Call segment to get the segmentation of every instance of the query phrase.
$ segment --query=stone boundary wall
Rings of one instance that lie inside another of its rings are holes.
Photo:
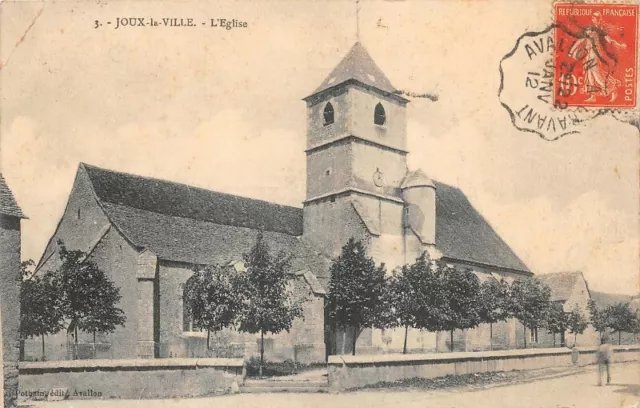
[[[635,361],[640,361],[640,345],[621,345],[619,346],[613,346],[613,363]],[[577,365],[582,366],[596,364],[596,354],[598,347],[575,347],[579,352],[579,357]]]
[[[334,391],[356,388],[381,382],[389,382],[416,377],[421,378],[431,378],[454,374],[539,369],[553,367],[568,367],[575,364],[583,366],[595,363],[595,347],[577,349],[579,356],[567,348],[509,350],[485,352],[465,352],[399,355],[374,355],[352,356],[342,355],[330,356],[328,362],[328,378],[330,387]],[[613,346],[615,362],[632,361],[640,361],[640,346]]]
[[[57,400],[66,398],[73,399],[126,399],[192,397],[228,393],[242,383],[244,372],[244,360],[238,359],[205,358],[207,359],[156,359],[134,360],[88,360],[37,362],[21,362],[19,366],[19,400]]]

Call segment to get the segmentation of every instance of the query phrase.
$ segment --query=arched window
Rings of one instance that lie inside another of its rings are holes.
[[[325,106],[323,114],[324,120],[324,126],[334,123],[334,110],[332,105],[329,101]]]
[[[377,125],[384,125],[386,121],[386,116],[384,108],[381,103],[378,103],[375,108],[374,115],[374,123]]]
[[[191,285],[195,284],[195,276],[191,276],[185,283],[180,285],[181,290],[182,288],[183,312],[183,332],[198,332],[203,330],[199,328],[194,327],[193,320],[189,309],[188,302],[190,287]]]

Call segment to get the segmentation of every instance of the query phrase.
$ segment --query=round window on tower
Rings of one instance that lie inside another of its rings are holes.
[[[386,120],[386,115],[385,110],[381,103],[378,103],[375,108],[374,113],[374,123],[381,126],[385,124]]]
[[[323,113],[324,122],[324,126],[330,125],[330,124],[334,123],[334,109],[331,103],[329,101],[325,106]]]

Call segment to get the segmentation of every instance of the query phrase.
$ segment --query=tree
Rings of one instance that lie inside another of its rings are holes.
[[[524,334],[524,346],[527,347],[526,334],[526,328],[532,330],[543,326],[546,321],[550,308],[550,301],[551,291],[549,287],[538,280],[533,278],[518,280],[513,283],[511,287],[511,294],[509,302],[510,315],[516,318],[523,324]]]
[[[392,277],[389,281],[389,296],[391,297],[393,306],[392,313],[399,326],[403,327],[405,331],[403,349],[403,354],[407,353],[407,337],[409,327],[416,327],[416,317],[418,305],[415,300],[416,296],[413,286],[412,271],[408,265],[404,265],[398,274]]]
[[[54,276],[51,272],[42,273],[42,276],[35,275],[31,269],[35,265],[32,260],[21,262],[21,269],[22,281],[20,291],[20,350],[21,360],[24,359],[24,339],[42,335],[42,360],[45,361],[45,336],[57,333],[64,327],[64,319],[61,308],[59,293]]]
[[[546,320],[544,325],[547,330],[553,335],[554,341],[554,348],[556,345],[556,334],[564,334],[568,330],[569,326],[569,318],[568,314],[564,312],[563,305],[559,303],[551,303],[549,311],[546,317]]]
[[[67,250],[63,242],[59,240],[61,265],[55,273],[56,284],[60,291],[61,307],[64,318],[70,321],[69,330],[74,330],[74,358],[77,358],[78,334],[78,329],[93,334],[93,346],[95,355],[96,332],[105,333],[113,333],[118,326],[124,326],[126,319],[123,310],[115,306],[121,298],[119,290],[107,276],[84,252]]]
[[[595,301],[589,299],[588,305],[588,309],[590,316],[589,321],[594,328],[599,334],[601,339],[603,338],[606,331],[608,327],[609,322],[608,311],[604,309],[598,307]]]
[[[621,332],[633,332],[635,328],[635,313],[629,306],[629,302],[618,302],[618,303],[608,306],[605,313],[608,317],[608,322],[607,326],[612,329],[613,332],[618,332],[619,346],[621,343]]]
[[[389,299],[386,272],[383,264],[377,267],[372,259],[366,255],[364,247],[352,238],[343,247],[340,255],[333,262],[330,268],[329,292],[327,298],[328,317],[332,324],[346,331],[348,327],[353,330],[352,354],[355,355],[357,337],[361,329],[374,327],[383,329],[388,323],[387,316],[389,316],[389,303],[383,300]]]
[[[438,323],[441,319],[441,305],[436,300],[437,282],[431,266],[431,262],[426,252],[412,264],[403,266],[399,274],[392,278],[389,285],[392,298],[391,302],[397,323],[405,329],[403,355],[407,353],[407,336],[409,328],[423,329],[434,331],[438,329]]]
[[[480,321],[484,323],[488,323],[490,328],[490,349],[493,350],[493,324],[501,321],[505,321],[508,317],[508,309],[509,285],[503,280],[499,281],[495,279],[491,279],[481,284],[480,289],[479,312]]]
[[[584,333],[588,325],[587,321],[581,310],[577,304],[575,304],[572,310],[568,315],[568,326],[569,330],[574,336],[574,346],[576,345],[577,335]]]
[[[204,268],[196,268],[193,275],[188,279],[185,285],[184,298],[187,313],[193,322],[193,326],[207,331],[207,350],[210,350],[210,338],[211,332],[217,332],[234,325],[239,317],[243,303],[238,288],[239,277],[233,268],[223,268],[219,266],[211,265]]]
[[[460,269],[446,263],[446,261],[440,260],[436,262],[436,276],[440,283],[436,285],[437,289],[440,293],[435,294],[436,297],[441,296],[443,299],[443,306],[439,321],[437,324],[441,330],[450,331],[451,351],[454,349],[453,336],[455,329],[463,330],[475,327],[480,323],[479,307],[480,297],[480,284],[478,278],[469,268]]]
[[[304,299],[293,299],[290,289],[293,285],[292,279],[289,274],[290,266],[290,259],[281,252],[276,256],[272,256],[267,245],[264,241],[263,234],[259,233],[255,244],[249,253],[244,256],[246,272],[239,281],[239,292],[243,301],[243,306],[240,318],[239,331],[253,334],[260,333],[261,339],[259,374],[261,377],[264,360],[264,334],[269,333],[275,334],[285,331],[289,331],[295,319],[303,316],[302,304]]]

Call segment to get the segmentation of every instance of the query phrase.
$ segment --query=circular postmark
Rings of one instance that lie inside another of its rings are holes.
[[[534,133],[546,140],[555,140],[569,134],[579,133],[585,122],[603,114],[640,128],[640,113],[637,106],[638,80],[638,5],[602,3],[559,3],[554,5],[554,24],[539,32],[528,32],[519,37],[513,49],[503,57],[500,63],[501,82],[498,95],[501,103],[509,113],[513,125],[519,130]]]
[[[564,106],[555,101],[554,92],[562,92],[563,86],[556,86],[554,61],[555,41],[555,25],[551,25],[547,29],[537,32],[528,32],[519,37],[513,49],[503,57],[500,63],[500,69],[501,81],[498,96],[501,104],[508,111],[513,125],[519,130],[536,134],[546,140],[556,140],[568,134],[579,133],[584,122],[597,116],[600,112],[579,106]]]

